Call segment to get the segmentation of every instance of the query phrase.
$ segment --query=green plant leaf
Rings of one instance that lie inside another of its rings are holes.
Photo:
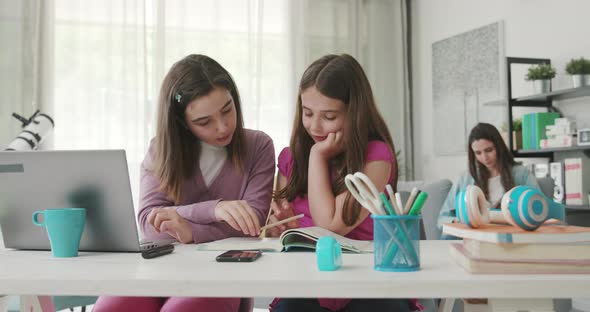
[[[521,131],[522,129],[522,119],[514,119],[513,122],[513,131]]]
[[[590,60],[585,59],[584,57],[580,57],[579,59],[571,59],[566,65],[565,69],[568,74],[573,75],[589,75],[590,73]]]
[[[556,73],[555,68],[548,64],[541,63],[541,64],[534,65],[528,68],[528,72],[526,76],[526,80],[542,80],[551,79],[555,77]]]

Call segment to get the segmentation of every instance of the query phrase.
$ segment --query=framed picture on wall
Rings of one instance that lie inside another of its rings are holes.
[[[499,129],[502,123],[507,119],[506,96],[506,68],[504,44],[504,33],[503,20],[432,43],[433,95],[433,136],[435,155],[460,155],[465,153],[469,131],[479,122],[487,122],[493,124]]]

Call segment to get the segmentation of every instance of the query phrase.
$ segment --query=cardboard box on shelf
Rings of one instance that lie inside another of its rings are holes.
[[[564,135],[554,135],[546,139],[542,139],[540,142],[540,147],[543,148],[551,148],[566,147],[570,147],[574,146],[575,141],[572,135],[562,134]]]

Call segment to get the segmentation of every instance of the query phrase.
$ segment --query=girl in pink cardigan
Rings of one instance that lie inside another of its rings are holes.
[[[148,239],[175,239],[182,243],[201,243],[234,236],[257,236],[260,231],[260,224],[264,222],[270,205],[275,163],[273,142],[264,132],[244,129],[239,95],[235,84],[229,73],[213,59],[203,55],[189,55],[172,66],[163,82],[160,94],[156,136],[152,141],[141,167],[140,202],[137,218],[144,237]],[[101,296],[92,311],[237,311],[250,301],[237,298],[199,298],[177,297],[166,298],[146,297],[111,297]]]

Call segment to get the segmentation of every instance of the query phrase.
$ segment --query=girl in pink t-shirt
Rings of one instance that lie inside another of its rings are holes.
[[[290,145],[281,152],[278,163],[279,171],[277,189],[272,206],[271,223],[296,214],[304,214],[304,218],[270,230],[269,235],[274,236],[291,227],[319,226],[349,238],[364,240],[373,240],[373,224],[368,211],[360,206],[346,189],[344,178],[347,174],[362,171],[370,178],[378,189],[384,190],[386,184],[391,184],[395,190],[397,182],[397,166],[392,138],[384,120],[377,109],[369,82],[361,66],[351,55],[326,55],[310,65],[304,73],[300,84],[295,118]],[[409,300],[401,299],[275,299],[271,305],[272,311],[364,311],[368,310],[407,311],[409,307]]]

